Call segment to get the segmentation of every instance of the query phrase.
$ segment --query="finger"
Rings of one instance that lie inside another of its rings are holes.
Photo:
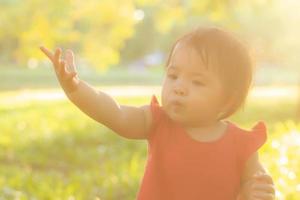
[[[63,59],[62,61],[60,61],[58,72],[59,76],[63,78],[64,80],[67,73],[66,67],[66,63]]]
[[[254,178],[259,181],[268,182],[266,183],[274,184],[273,180],[271,176],[267,174],[262,174],[258,175],[255,175]]]
[[[40,50],[53,62],[54,58],[54,56],[52,52],[45,47],[44,46],[40,46]]]
[[[77,73],[75,72],[71,72],[67,75],[66,80],[68,80],[72,79],[77,76]]]
[[[253,190],[259,191],[263,191],[268,192],[274,194],[275,194],[275,187],[274,189],[273,185],[265,184],[255,184],[252,186]]]
[[[72,72],[69,74],[73,77],[77,76],[77,72]]]
[[[271,200],[275,199],[275,195],[269,193],[259,192],[255,192],[253,195],[253,197],[264,200]]]
[[[74,54],[72,50],[68,49],[67,51],[66,49],[65,57],[67,64],[68,68],[69,66],[69,71],[76,71],[76,68],[74,60]]]
[[[60,65],[60,61],[61,51],[63,51],[59,48],[57,48],[54,55],[54,63],[55,67],[61,66]]]
[[[259,176],[264,174],[268,174],[264,171],[260,170],[258,171],[253,175],[255,176]]]
[[[68,73],[64,76],[63,80],[66,81],[68,81],[73,79],[75,75],[70,73]]]
[[[64,61],[61,61],[61,65],[59,74],[60,74],[62,80],[68,80],[73,78],[78,74],[75,72],[71,72],[67,69],[66,65],[66,61],[62,60]]]

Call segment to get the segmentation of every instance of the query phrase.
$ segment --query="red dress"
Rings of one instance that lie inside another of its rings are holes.
[[[242,129],[231,122],[227,121],[228,125],[225,133],[222,137],[215,141],[209,142],[202,142],[191,139],[180,125],[168,118],[159,105],[154,95],[151,102],[151,108],[153,120],[153,126],[148,138],[148,158],[143,179],[137,197],[138,200],[235,200],[239,191],[241,175],[245,163],[251,154],[257,151],[266,142],[266,128],[264,122],[260,121],[250,131]]]

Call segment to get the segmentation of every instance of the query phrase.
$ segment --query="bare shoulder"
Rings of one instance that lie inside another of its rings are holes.
[[[133,106],[121,105],[122,116],[120,120],[116,120],[120,122],[115,127],[114,131],[120,135],[126,138],[131,139],[147,139],[148,137],[149,132],[151,128],[152,121],[151,110],[149,105],[146,105],[138,107]]]

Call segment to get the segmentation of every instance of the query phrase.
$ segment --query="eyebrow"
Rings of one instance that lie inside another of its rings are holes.
[[[205,73],[197,72],[192,72],[193,76],[200,76],[204,78],[207,78],[207,75],[203,74]],[[174,70],[178,70],[179,67],[173,64],[174,65],[169,65],[167,68],[167,70],[172,70],[170,69]]]
[[[167,66],[167,69],[175,69],[179,68],[175,65],[171,65]]]

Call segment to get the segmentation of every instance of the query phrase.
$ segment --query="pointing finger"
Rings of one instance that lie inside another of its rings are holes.
[[[47,47],[41,46],[40,45],[40,50],[53,62],[54,57],[53,53],[46,48]]]

